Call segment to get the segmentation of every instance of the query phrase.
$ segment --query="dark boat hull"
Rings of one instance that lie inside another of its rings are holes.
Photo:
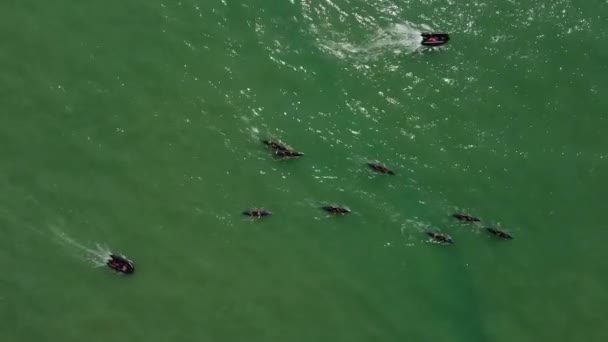
[[[262,141],[264,144],[274,150],[274,153],[277,158],[287,158],[300,157],[304,155],[304,153],[297,151],[293,149],[287,145],[279,141],[271,140],[267,139]]]
[[[426,234],[430,237],[433,242],[443,244],[452,244],[454,243],[452,239],[447,235],[441,233],[433,232],[426,232]]]
[[[437,33],[425,32],[427,33],[422,33],[421,35],[423,39],[421,43],[421,45],[429,47],[434,47],[443,45],[447,43],[450,39],[449,35],[446,33]]]
[[[370,168],[376,172],[384,174],[393,175],[395,175],[395,173],[387,167],[381,164],[374,162],[370,162],[372,163],[367,163],[367,164]]]
[[[456,213],[451,216],[462,222],[468,223],[479,222],[480,222],[480,219],[476,217],[465,214],[460,213]]]
[[[501,239],[505,240],[509,240],[513,239],[512,235],[500,229],[489,227],[486,228],[486,232],[487,231],[495,237]]]
[[[272,213],[266,210],[254,209],[249,209],[251,210],[243,211],[242,214],[244,215],[254,217],[262,217],[271,215]]]
[[[112,254],[106,264],[108,267],[116,272],[126,274],[130,274],[134,273],[135,269],[134,263],[124,257]]]
[[[335,206],[323,206],[322,209],[332,214],[347,214],[351,212],[348,208],[341,207]]]

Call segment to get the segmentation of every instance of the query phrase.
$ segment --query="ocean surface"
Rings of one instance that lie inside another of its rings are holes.
[[[285,342],[455,341],[470,342],[607,341],[608,285],[608,200],[608,3],[603,0],[468,1],[446,0],[135,0],[77,1],[3,0],[0,7],[0,342],[101,342],[166,341]],[[259,140],[277,138],[306,154],[300,159],[277,160]],[[118,275],[102,265],[109,252],[127,255],[138,268],[133,276]],[[419,49],[421,31],[446,31],[452,35],[448,45],[432,50]],[[454,239],[452,247],[429,243],[424,231],[444,231]],[[348,205],[353,214],[333,218],[318,208],[326,204]],[[239,214],[252,206],[272,210],[273,216],[254,221]],[[449,216],[462,211],[482,218],[480,224],[462,225]],[[515,236],[511,241],[497,240],[482,228],[496,225]],[[364,163],[377,160],[395,171],[395,176],[375,174]]]

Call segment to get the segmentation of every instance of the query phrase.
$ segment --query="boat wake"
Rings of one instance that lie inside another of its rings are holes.
[[[101,267],[105,266],[107,261],[109,260],[112,253],[107,246],[96,243],[94,247],[88,247],[69,236],[58,228],[56,227],[52,227],[50,228],[56,239],[56,241],[67,247],[73,249],[79,257],[93,264],[94,267]]]
[[[379,28],[373,36],[362,43],[356,44],[349,42],[346,37],[339,37],[335,40],[320,40],[319,45],[322,50],[335,56],[341,59],[356,59],[362,61],[376,60],[388,54],[392,54],[397,55],[414,53],[420,49],[422,40],[421,33],[430,30],[430,28],[415,25],[406,21],[405,23],[395,24],[387,28]]]

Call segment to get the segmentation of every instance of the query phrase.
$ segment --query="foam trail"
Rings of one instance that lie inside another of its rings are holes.
[[[75,248],[80,252],[83,253],[85,258],[91,262],[97,267],[104,266],[112,253],[107,246],[102,246],[99,244],[95,244],[95,248],[91,248],[84,245],[75,240],[62,231],[58,228],[53,226],[50,229],[55,235],[59,241],[65,245]]]
[[[331,53],[340,58],[351,58],[364,61],[377,59],[387,54],[407,54],[412,53],[418,50],[422,41],[421,34],[425,27],[416,25],[408,22],[396,24],[384,29],[378,29],[374,36],[369,39],[365,43],[358,45],[347,42],[345,38],[338,41],[327,40],[321,43],[321,48],[326,51]]]
[[[403,23],[401,24],[396,24],[385,30],[379,30],[376,36],[371,41],[368,46],[368,49],[392,50],[402,52],[412,52],[420,47],[421,37],[422,31],[414,26],[413,24],[407,23]]]

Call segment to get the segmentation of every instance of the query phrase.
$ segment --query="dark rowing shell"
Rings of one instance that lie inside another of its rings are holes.
[[[441,243],[444,244],[452,244],[454,243],[452,239],[447,235],[441,233],[433,232],[426,232],[427,235],[435,242]]]
[[[276,150],[282,150],[287,151],[291,149],[286,145],[278,141],[268,140],[262,140],[263,143],[268,146]]]
[[[293,150],[275,150],[275,154],[277,157],[284,158],[299,157],[305,155],[301,152],[300,152]]]
[[[367,163],[368,166],[373,170],[380,173],[392,175],[395,175],[395,173],[391,170],[385,166],[381,164],[373,162],[374,163]]]
[[[259,217],[268,216],[272,214],[271,212],[263,209],[248,209],[250,210],[243,211],[242,214],[245,215],[253,217]]]
[[[276,141],[267,139],[262,141],[263,143],[274,150],[275,156],[279,158],[286,158],[299,157],[304,155],[304,153],[296,151],[287,145],[279,141]]]
[[[330,213],[335,214],[346,214],[351,212],[350,209],[344,207],[334,206],[323,206],[322,209]]]
[[[465,214],[460,213],[456,213],[451,216],[461,221],[469,223],[476,222],[479,222],[480,220],[480,219],[476,217]]]
[[[511,235],[505,231],[504,231],[500,229],[491,227],[487,227],[486,230],[487,231],[494,236],[501,239],[513,239],[512,235]]]

